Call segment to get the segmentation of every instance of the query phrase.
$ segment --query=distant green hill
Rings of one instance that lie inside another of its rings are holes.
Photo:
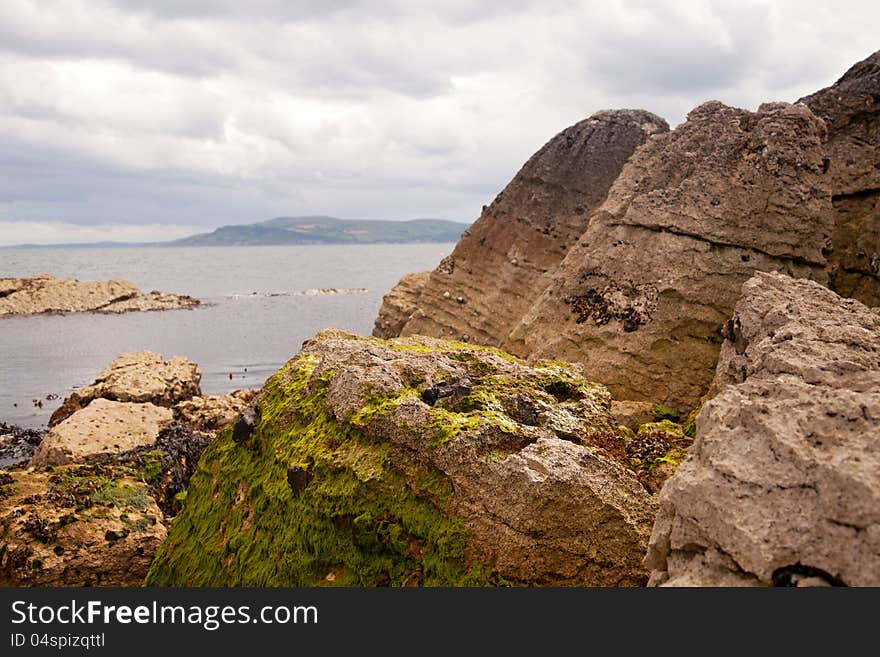
[[[462,232],[467,228],[467,224],[437,219],[418,219],[406,221],[371,220],[347,220],[323,216],[281,217],[253,224],[223,226],[210,233],[199,234],[166,243],[173,246],[229,246],[307,244],[335,244],[346,243],[355,244],[433,242],[457,242]]]

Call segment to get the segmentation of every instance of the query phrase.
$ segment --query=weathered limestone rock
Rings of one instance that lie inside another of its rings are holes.
[[[147,403],[120,402],[98,398],[63,421],[53,426],[40,444],[30,462],[32,466],[51,465],[78,462],[91,455],[119,453],[136,447],[153,443],[161,430],[172,422],[173,415],[170,409]]]
[[[32,277],[19,279],[9,278],[0,279],[0,316],[27,315],[46,313],[95,312],[109,313],[190,308],[197,306],[200,302],[192,297],[169,294],[155,291],[144,295],[130,282],[120,280],[85,282],[72,279],[58,279],[46,273]]]
[[[588,227],[557,270],[554,280],[512,333],[504,348],[534,358],[550,357],[582,362],[589,377],[607,384],[615,398],[659,402],[683,411],[696,405],[712,379],[721,339],[719,330],[732,311],[742,284],[756,270],[779,270],[797,276],[825,280],[823,249],[833,230],[831,199],[824,188],[823,169],[825,125],[803,105],[765,104],[755,113],[732,108],[713,101],[692,110],[684,124],[647,142],[632,156]]]
[[[251,402],[258,391],[254,390],[238,390],[220,395],[207,395],[197,396],[185,401],[180,402],[173,407],[175,420],[204,431],[218,431],[235,421],[238,416]]]
[[[816,283],[761,272],[747,282],[728,327],[714,386],[720,392],[705,404],[697,420],[697,438],[686,459],[660,492],[660,508],[645,563],[652,571],[651,583],[673,585],[808,585],[817,583],[880,586],[880,317],[856,301],[841,298]]]
[[[663,118],[641,110],[601,111],[557,134],[529,160],[463,236],[453,252],[430,275],[417,302],[409,300],[402,305],[419,308],[399,332],[403,335],[417,334],[459,339],[497,347],[548,282],[547,278],[586,228],[590,214],[603,200],[622,167],[634,150],[651,136],[669,130]],[[398,319],[398,298],[411,299],[412,295],[407,289],[419,286],[412,280],[402,281],[403,291],[393,293],[381,312],[374,334],[387,338],[398,335],[386,317]]]
[[[328,330],[305,344],[301,352],[269,380],[254,403],[249,428],[226,429],[206,450],[189,484],[186,500],[146,580],[150,585],[443,585],[513,583],[556,585],[634,585],[646,582],[640,563],[657,504],[628,467],[624,444],[609,412],[610,398],[604,387],[586,382],[576,368],[554,362],[527,366],[500,351],[422,337],[387,341]]]
[[[161,355],[150,351],[136,353],[125,353],[116,358],[102,370],[91,385],[74,391],[51,416],[48,426],[52,427],[95,399],[102,398],[117,401],[142,403],[146,402],[169,407],[200,394],[201,372],[197,364],[185,358],[177,356],[165,361]]]

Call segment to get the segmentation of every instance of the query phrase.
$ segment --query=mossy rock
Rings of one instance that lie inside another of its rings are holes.
[[[498,350],[424,338],[386,341],[327,330],[305,344],[301,353],[270,378],[258,396],[253,424],[226,429],[206,450],[188,486],[186,498],[146,579],[147,586],[311,586],[559,584],[641,584],[645,576],[640,563],[657,505],[626,467],[623,443],[608,412],[610,397],[604,388],[586,381],[577,368],[553,362],[530,367]]]

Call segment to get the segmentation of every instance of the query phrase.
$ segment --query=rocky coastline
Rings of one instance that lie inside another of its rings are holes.
[[[61,314],[85,312],[112,314],[140,311],[153,311],[196,308],[201,301],[192,297],[155,291],[143,293],[129,281],[119,280],[86,282],[73,279],[58,279],[46,273],[26,278],[0,278],[0,318],[7,317],[46,314]]]
[[[167,359],[148,351],[121,355],[101,371],[93,383],[69,395],[55,412],[46,431],[0,425],[0,536],[0,586],[138,586],[142,582],[159,547],[167,535],[167,525],[180,508],[187,482],[202,452],[218,431],[232,423],[257,392],[238,390],[225,395],[202,395],[199,386],[201,375],[198,365],[180,357]]]
[[[44,435],[0,425],[0,452],[11,460],[0,469],[0,585],[315,586],[880,586],[880,65],[880,51],[851,68],[834,85],[792,103],[765,103],[752,112],[707,101],[673,130],[649,111],[623,110],[600,112],[559,133],[529,160],[434,271],[408,275],[386,295],[370,338],[328,328],[312,338],[258,390],[202,396],[197,364],[148,352],[121,355],[56,410]]]

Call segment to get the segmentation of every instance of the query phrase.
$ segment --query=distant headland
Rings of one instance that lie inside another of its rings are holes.
[[[412,243],[430,243],[457,242],[469,224],[439,219],[417,219],[400,221],[363,219],[343,219],[327,216],[302,216],[298,217],[280,217],[252,224],[230,225],[221,226],[211,232],[201,233],[172,241],[143,243],[103,241],[99,242],[43,245],[39,244],[20,244],[5,248],[101,248],[157,246],[165,247],[188,246],[247,246],[280,245]]]

